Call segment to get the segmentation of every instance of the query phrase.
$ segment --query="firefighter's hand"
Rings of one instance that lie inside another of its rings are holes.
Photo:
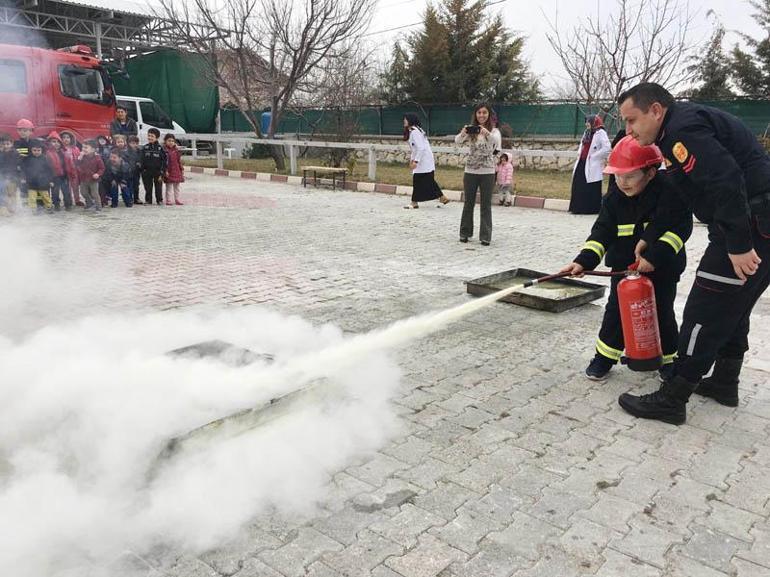
[[[573,262],[563,268],[558,272],[563,273],[568,273],[573,276],[581,277],[584,270],[583,266],[575,262]]]
[[[759,264],[762,262],[754,249],[753,249],[746,253],[736,255],[732,254],[728,254],[729,257],[734,269],[736,276],[743,281],[747,281],[747,276],[753,275],[757,272]]]
[[[636,270],[637,270],[641,273],[646,273],[653,272],[655,269],[654,265],[644,258],[640,257],[637,262],[638,262],[638,266]],[[644,242],[643,240],[639,242]]]
[[[641,259],[641,254],[645,251],[648,246],[647,242],[643,240],[639,240],[634,250],[635,258],[637,260]]]

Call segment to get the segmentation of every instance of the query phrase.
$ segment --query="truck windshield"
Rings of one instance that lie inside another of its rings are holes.
[[[168,114],[153,101],[140,101],[139,105],[141,110],[143,122],[162,129],[172,129],[173,125],[171,119]]]
[[[112,92],[101,70],[96,68],[88,68],[71,65],[63,65],[58,67],[61,92],[66,97],[104,105],[111,105],[113,101]]]

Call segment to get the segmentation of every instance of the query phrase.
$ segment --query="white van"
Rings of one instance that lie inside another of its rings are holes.
[[[185,141],[179,136],[187,133],[179,124],[172,120],[170,116],[153,100],[148,98],[120,95],[116,97],[117,105],[126,109],[128,117],[136,121],[138,129],[138,134],[141,144],[147,143],[147,134],[150,128],[157,128],[161,133],[161,140],[166,133],[172,132],[179,140]]]

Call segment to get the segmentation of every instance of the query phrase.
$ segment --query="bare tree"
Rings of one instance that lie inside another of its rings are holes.
[[[360,43],[350,44],[337,58],[327,60],[318,67],[307,83],[310,94],[306,95],[305,103],[322,110],[322,115],[312,123],[313,131],[319,130],[327,133],[327,139],[346,142],[359,132],[359,117],[362,107],[376,99],[378,85],[377,62],[374,56],[375,49]],[[351,155],[348,149],[329,149],[327,153],[333,166],[340,166],[344,160],[353,165],[356,157]],[[302,109],[297,109],[295,113],[302,115]]]
[[[228,97],[231,103],[241,110],[257,136],[273,137],[285,112],[319,66],[344,54],[353,41],[366,30],[377,0],[159,0],[159,15],[170,21],[186,47],[208,57],[209,67],[207,71]],[[271,112],[271,122],[266,135],[261,130],[258,110],[269,104]],[[273,147],[273,157],[279,170],[284,170],[285,163],[281,148]],[[196,23],[219,32],[214,42],[200,34],[200,28]]]
[[[648,81],[657,82],[673,90],[690,80],[692,73],[684,63],[698,48],[689,38],[694,18],[687,3],[680,0],[616,0],[614,11],[602,14],[597,6],[597,14],[582,21],[569,30],[559,29],[557,14],[553,21],[548,20],[551,30],[547,37],[551,46],[559,57],[571,84],[573,97],[588,104],[604,104],[608,109],[623,90],[636,83]]]

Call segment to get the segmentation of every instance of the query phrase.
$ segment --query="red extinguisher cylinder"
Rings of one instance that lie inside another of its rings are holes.
[[[622,360],[632,371],[652,371],[660,368],[663,359],[653,281],[637,273],[633,273],[619,282],[617,289],[618,301],[625,347],[625,356]]]

